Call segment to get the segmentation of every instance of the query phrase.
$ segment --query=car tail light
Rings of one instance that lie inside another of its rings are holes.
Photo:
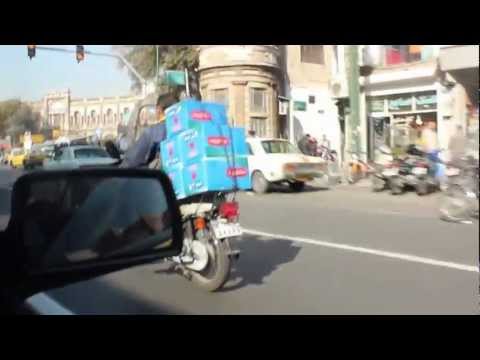
[[[219,209],[219,213],[221,217],[225,218],[230,221],[236,221],[239,215],[239,206],[237,202],[225,202],[220,205]]]

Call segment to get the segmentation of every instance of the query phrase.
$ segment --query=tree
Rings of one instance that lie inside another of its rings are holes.
[[[24,134],[27,131],[34,133],[38,132],[40,125],[40,114],[33,112],[32,108],[28,104],[20,103],[14,112],[7,118],[6,123],[7,127],[6,132],[9,135],[16,141],[20,135]]]
[[[5,137],[6,135],[9,124],[8,123],[8,119],[14,114],[18,111],[22,104],[20,100],[14,99],[10,99],[12,100],[8,100],[0,102],[0,137]]]
[[[193,94],[198,93],[198,79],[197,75],[198,67],[198,46],[192,45],[114,45],[112,50],[124,56],[140,74],[146,79],[155,79],[157,69],[156,68],[157,58],[156,60],[157,48],[158,47],[159,60],[158,58],[159,67],[165,70],[183,70],[186,68],[189,72],[189,81],[191,90]],[[133,82],[132,89],[136,90],[140,89],[141,85],[136,77],[130,74]],[[120,67],[124,67],[123,63],[120,63]]]

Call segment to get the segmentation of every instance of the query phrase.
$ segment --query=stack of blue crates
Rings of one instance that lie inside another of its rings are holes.
[[[167,110],[166,117],[167,139],[161,143],[162,166],[171,179],[174,188],[178,199],[210,191],[246,190],[251,188],[251,184],[248,167],[248,153],[244,128],[235,128],[228,126],[226,111],[224,106],[220,104],[196,101],[188,99],[180,102]]]

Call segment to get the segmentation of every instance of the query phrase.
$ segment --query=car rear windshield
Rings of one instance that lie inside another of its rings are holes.
[[[77,159],[99,158],[110,158],[109,154],[104,150],[99,148],[88,148],[84,149],[78,149],[74,151],[75,157]]]
[[[287,141],[278,141],[272,140],[270,141],[262,141],[262,145],[266,153],[272,154],[276,154],[278,153],[282,154],[291,153],[300,153],[298,149]]]

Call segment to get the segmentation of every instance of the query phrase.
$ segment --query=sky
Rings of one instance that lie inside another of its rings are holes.
[[[0,45],[0,101],[8,99],[15,98],[25,101],[35,101],[40,100],[49,92],[71,90],[72,98],[129,95],[131,82],[126,69],[119,69],[118,60],[112,58],[96,56],[86,54],[84,62],[77,63],[74,53],[62,53],[37,49],[35,57],[31,60],[27,57],[27,45]],[[85,51],[92,51],[112,53],[110,45],[84,45]],[[75,45],[44,45],[49,47],[66,48],[75,50]]]

